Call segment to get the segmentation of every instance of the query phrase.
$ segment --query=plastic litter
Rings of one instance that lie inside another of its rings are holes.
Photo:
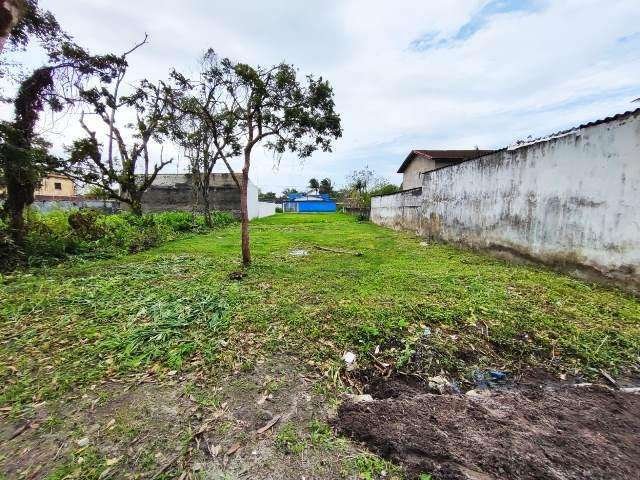
[[[437,376],[428,378],[428,385],[430,389],[436,391],[441,394],[456,394],[460,393],[460,389],[455,381],[451,382],[444,376],[439,375]]]
[[[348,351],[347,353],[346,351],[342,357],[343,361],[348,365],[350,365],[354,363],[356,359],[356,354],[355,354],[352,352]]]

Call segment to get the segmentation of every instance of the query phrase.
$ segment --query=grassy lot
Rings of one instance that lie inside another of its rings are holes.
[[[517,266],[442,245],[421,246],[417,238],[388,230],[341,215],[281,215],[253,222],[252,235],[255,262],[242,282],[228,280],[228,273],[239,268],[237,227],[168,244],[149,252],[108,261],[72,265],[5,277],[0,295],[1,311],[0,383],[4,384],[0,404],[17,405],[45,399],[112,373],[152,368],[167,371],[198,366],[248,364],[276,350],[288,352],[328,370],[347,348],[364,354],[391,339],[400,364],[406,364],[427,326],[433,333],[430,339],[439,366],[464,374],[480,365],[513,369],[526,365],[539,365],[571,372],[604,368],[612,372],[638,362],[640,343],[640,305],[635,299],[616,290],[588,284],[541,268]],[[363,256],[318,250],[315,246],[361,251]],[[308,256],[290,256],[292,249],[307,249]]]
[[[11,419],[28,414],[40,401],[60,399],[73,392],[82,392],[104,378],[123,378],[133,374],[152,374],[158,382],[189,371],[211,379],[229,372],[251,372],[270,358],[289,358],[326,379],[316,383],[316,390],[331,394],[341,387],[338,375],[346,349],[356,352],[359,364],[368,364],[376,345],[380,346],[378,358],[401,369],[432,376],[442,371],[464,383],[487,367],[517,373],[532,365],[558,373],[594,375],[602,368],[614,375],[638,365],[640,350],[640,302],[621,291],[583,282],[540,268],[515,265],[443,245],[422,245],[416,236],[390,231],[345,215],[297,215],[289,214],[254,221],[251,230],[254,262],[242,281],[229,280],[229,273],[239,269],[239,230],[237,226],[177,241],[144,253],[103,261],[64,264],[59,267],[4,276],[0,290],[0,406]],[[280,444],[296,449],[285,428],[279,435]],[[291,250],[305,250],[308,255],[292,256]],[[349,250],[344,253],[316,248]]]

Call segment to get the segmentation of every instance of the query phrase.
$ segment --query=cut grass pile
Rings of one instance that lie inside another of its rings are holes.
[[[436,374],[442,370],[459,378],[471,378],[479,369],[498,368],[514,372],[530,366],[571,373],[595,374],[600,368],[614,374],[625,368],[637,367],[640,350],[640,305],[637,299],[620,291],[582,282],[541,268],[515,265],[444,245],[421,246],[418,238],[375,226],[344,215],[306,215],[282,214],[253,222],[251,230],[254,262],[242,282],[230,281],[227,274],[239,268],[239,231],[237,226],[169,243],[150,251],[116,259],[74,264],[4,276],[0,290],[0,404],[20,411],[25,405],[60,396],[71,388],[126,373],[151,372],[160,377],[175,370],[249,369],[260,357],[284,351],[330,376],[340,368],[343,351],[356,351],[360,363],[367,363],[377,344],[383,349],[380,357],[404,369]],[[363,256],[320,250],[314,247],[363,252]],[[306,250],[308,255],[292,256],[291,250]]]

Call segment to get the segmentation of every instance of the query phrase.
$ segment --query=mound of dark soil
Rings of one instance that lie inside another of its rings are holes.
[[[361,403],[344,402],[339,408],[336,426],[340,432],[365,443],[375,452],[405,467],[410,476],[415,477],[422,473],[431,473],[434,479],[614,479],[640,478],[640,395],[614,392],[602,387],[581,387],[559,386],[552,388],[527,386],[518,388],[486,392],[480,395],[438,395],[423,393],[412,395],[386,395],[384,399]]]

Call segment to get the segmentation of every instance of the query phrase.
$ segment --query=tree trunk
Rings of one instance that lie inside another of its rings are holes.
[[[4,215],[9,224],[9,228],[12,239],[16,245],[23,246],[25,234],[24,212],[25,208],[33,203],[34,199],[34,194],[37,184],[25,178],[30,172],[26,171],[22,171],[14,165],[6,165],[5,170],[5,177],[7,192],[7,196],[4,207]]]
[[[0,17],[0,53],[3,50],[6,42],[9,38],[12,30],[22,17],[25,11],[21,7],[21,2],[14,0],[2,0],[0,3],[0,8],[2,11]]]
[[[248,201],[248,186],[249,176],[248,178],[250,163],[250,149],[245,149],[244,154],[244,165],[242,171],[241,200],[241,213],[242,245],[242,253],[243,265],[246,267],[250,265],[251,261],[249,232]]]
[[[24,213],[25,203],[13,204],[7,207],[9,219],[9,228],[12,239],[15,244],[20,247],[24,245],[25,232]]]
[[[203,176],[201,184],[203,201],[203,213],[205,221],[206,226],[210,228],[212,227],[211,207],[210,202],[209,194],[210,182],[210,175],[205,172]]]
[[[130,210],[132,214],[136,215],[137,216],[142,216],[142,209],[141,198],[137,197],[131,196]]]
[[[199,172],[191,159],[192,164],[191,173],[192,181],[191,210],[192,216],[195,221],[199,207],[200,200],[199,199],[201,191],[201,180]]]

